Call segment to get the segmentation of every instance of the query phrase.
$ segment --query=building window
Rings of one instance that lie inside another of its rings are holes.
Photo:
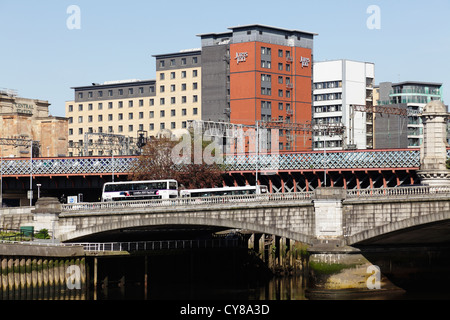
[[[195,82],[193,84],[193,90],[197,90],[198,86],[198,84],[199,83]]]
[[[133,107],[133,101],[131,100],[130,99],[128,105],[129,103],[129,107]]]
[[[193,108],[193,115],[197,115],[198,113],[198,108]]]
[[[133,118],[133,113],[129,113],[128,118],[130,120],[134,119]]]
[[[171,129],[176,129],[176,123],[175,122],[171,122]]]
[[[160,98],[160,105],[165,105],[165,98]]]
[[[69,105],[68,107],[68,111],[71,112],[73,112],[73,105]]]
[[[150,111],[149,114],[149,118],[154,118],[154,111]]]
[[[186,78],[186,71],[181,71],[181,78]]]
[[[84,134],[83,133],[83,128],[79,128],[78,133],[80,135]]]
[[[145,100],[141,99],[139,101],[139,107],[143,107],[144,103],[144,101]]]
[[[119,95],[123,95],[123,89],[119,89],[119,91],[118,89]]]
[[[123,132],[123,126],[121,125],[118,126],[118,131],[119,133]]]
[[[113,107],[113,102],[108,102],[108,109],[112,109]]]
[[[98,115],[98,122],[102,122],[103,120],[103,115]]]
[[[150,123],[149,126],[149,130],[152,131],[154,130],[154,123]]]
[[[176,111],[177,110],[173,109],[171,111],[171,117],[172,117],[176,116]]]
[[[78,111],[83,111],[83,106],[81,103],[78,107]]]
[[[108,114],[108,121],[112,121],[113,119],[113,115],[112,114]]]
[[[93,116],[91,115],[88,116],[88,121],[89,123],[93,121]]]
[[[133,131],[133,125],[129,125],[128,127],[128,131],[131,132]]]
[[[119,113],[118,116],[118,120],[121,121],[123,120],[123,113]]]
[[[139,119],[143,119],[144,117],[144,113],[143,112],[139,112]]]
[[[193,77],[197,77],[198,75],[198,70],[193,70]]]
[[[175,104],[176,102],[176,98],[175,97],[171,97],[171,104]]]
[[[198,62],[198,57],[193,57],[192,62],[194,63],[192,64],[197,64]]]
[[[166,86],[162,85],[160,87],[160,93],[161,93],[165,92],[165,87]]]
[[[123,108],[123,101],[119,101],[118,104],[118,108]]]
[[[160,111],[160,116],[161,118],[165,117],[165,111],[163,110]]]
[[[177,85],[173,84],[171,86],[171,92],[175,92],[176,90],[176,86]]]
[[[171,72],[170,77],[171,79],[175,79],[176,77],[175,72]]]
[[[71,127],[69,130],[69,135],[73,135],[73,130]]]
[[[165,128],[165,123],[160,123],[160,130],[164,130]]]
[[[128,91],[128,92],[131,96],[133,93],[133,88],[129,88]]]
[[[165,80],[165,74],[164,73],[160,73],[160,80]]]
[[[108,95],[109,97],[113,96],[113,90],[108,90]]]
[[[187,109],[182,109],[182,116],[186,116],[187,114]]]
[[[83,116],[79,116],[78,119],[78,123],[83,123]]]
[[[164,60],[160,60],[159,63],[159,67],[165,67],[165,61]]]
[[[150,106],[154,106],[154,99],[152,98],[153,99],[149,99],[149,104]]]
[[[103,108],[103,103],[99,103],[98,106],[98,110],[102,110]]]
[[[198,96],[196,95],[193,96],[193,100],[194,104],[196,102],[198,102]]]

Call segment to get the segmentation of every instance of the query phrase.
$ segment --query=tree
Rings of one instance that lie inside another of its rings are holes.
[[[210,161],[202,156],[211,150],[211,142],[195,140],[192,135],[185,135],[183,139],[179,141],[174,141],[166,137],[162,137],[158,139],[151,139],[143,149],[143,153],[138,158],[132,169],[131,180],[149,180],[174,179],[178,181],[181,187],[190,189],[195,188],[203,188],[220,186],[222,182],[222,176],[225,172],[224,167],[219,163]],[[212,159],[217,154],[214,148],[211,154]],[[200,150],[200,155],[194,151]]]

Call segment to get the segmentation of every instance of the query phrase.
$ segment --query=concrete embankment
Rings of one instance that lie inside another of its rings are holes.
[[[86,267],[83,249],[82,247],[68,247],[53,245],[21,244],[0,243],[0,300],[54,299],[82,299],[82,288],[85,288],[86,282]],[[61,295],[62,290],[66,292],[66,295]]]

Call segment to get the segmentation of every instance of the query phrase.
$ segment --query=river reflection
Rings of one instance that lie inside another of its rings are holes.
[[[229,281],[225,283],[181,283],[167,282],[165,285],[160,283],[153,286],[149,285],[147,294],[142,286],[133,286],[122,288],[114,288],[100,289],[95,296],[99,300],[200,300],[240,300],[244,301],[253,300],[305,300],[305,283],[302,276],[284,276],[282,277],[277,277],[264,281],[256,281],[251,283],[237,282]]]

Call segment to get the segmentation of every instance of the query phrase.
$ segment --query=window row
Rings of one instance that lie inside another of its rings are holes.
[[[125,89],[121,88],[117,89],[99,90],[98,91],[78,92],[78,98],[82,100],[85,96],[86,93],[87,98],[94,98],[94,96],[98,98],[100,98],[104,96],[104,92],[106,92],[107,96],[110,97],[114,96],[114,91],[117,90],[116,93],[119,95],[124,95],[125,92],[128,92],[128,95],[132,95],[136,93],[142,94],[149,93],[151,94],[155,92],[155,86],[148,86],[150,87],[145,87],[131,88]]]
[[[187,78],[187,72],[186,70],[182,70],[181,73],[181,77],[182,79]],[[176,73],[177,72],[173,71],[169,74],[171,80],[176,79]],[[192,70],[192,77],[194,78],[198,77],[198,70]],[[159,75],[159,80],[165,80],[165,73],[163,72],[162,71]]]
[[[342,99],[342,93],[331,93],[329,94],[324,94],[314,95],[314,101],[321,101],[334,100],[338,100]]]
[[[314,107],[314,112],[316,113],[331,112],[335,112],[342,111],[342,105],[328,105],[326,106],[320,106]]]
[[[141,131],[145,130],[145,125],[143,124],[134,125],[133,123],[128,125],[120,125],[116,126],[116,131],[114,126],[110,126],[106,127],[100,126],[96,128],[98,133],[119,133],[128,132],[128,133],[136,131]],[[149,123],[147,128],[150,131],[169,129],[173,130],[181,128],[182,129],[186,129],[188,126],[188,122],[192,120],[188,120],[186,121],[182,121],[178,123],[174,121],[171,122]],[[94,133],[94,127],[89,127],[86,133]],[[69,140],[69,147],[73,147],[74,144],[74,140]],[[78,140],[81,145],[83,144],[82,140]]]
[[[180,59],[180,64],[183,65],[187,65],[188,60],[186,59],[191,59],[191,63],[194,64],[198,64],[198,57],[194,56],[195,57],[187,58],[185,57]],[[175,66],[177,65],[176,60],[177,59],[173,58],[168,60],[168,65],[171,66]],[[164,68],[166,65],[166,60],[159,60],[159,66],[160,68]]]
[[[187,89],[187,85],[186,83],[182,83],[180,87],[181,91],[186,91]],[[175,92],[176,90],[176,84],[172,84],[168,87],[170,87],[170,92]],[[191,89],[193,90],[197,90],[198,88],[198,84],[197,82],[193,82],[192,85]],[[165,92],[166,86],[164,85],[160,85],[159,90],[160,94],[161,93]]]
[[[87,122],[90,123],[94,121],[94,115],[87,115]],[[120,112],[117,116],[117,120],[120,121],[124,120],[124,114]],[[114,114],[107,114],[107,121],[114,121]],[[97,122],[103,122],[104,119],[104,115],[97,115]],[[187,116],[188,114],[187,109],[183,108],[181,111],[181,116]],[[170,116],[173,117],[177,116],[177,110],[173,109],[170,112]],[[166,117],[166,110],[162,110],[158,113],[160,117]],[[129,120],[134,120],[134,113],[128,113],[127,118]],[[198,108],[192,108],[192,115],[198,115]],[[155,111],[149,111],[149,117],[150,119],[155,117]],[[144,119],[144,112],[138,112],[138,119]],[[79,115],[78,119],[78,123],[83,123],[84,117]],[[68,117],[69,124],[73,124],[73,117]]]
[[[118,101],[116,106],[120,109],[124,107],[124,101]],[[114,109],[114,102],[107,102],[107,109]],[[134,107],[135,101],[130,99],[127,103],[128,107]],[[79,112],[83,112],[85,107],[83,104],[79,104],[77,108]],[[181,96],[181,103],[188,103],[188,100],[187,96]],[[149,106],[155,106],[155,98],[150,98],[149,101]],[[87,104],[87,110],[90,111],[94,110],[94,107],[92,103]],[[192,95],[192,103],[198,102],[198,95]],[[145,100],[141,99],[137,102],[139,107],[144,107],[144,101]],[[176,97],[170,97],[170,104],[176,104]],[[68,112],[74,112],[74,105],[68,105]],[[160,105],[165,105],[166,101],[166,98],[160,98]],[[97,110],[103,110],[103,103],[98,103]]]
[[[342,86],[342,81],[330,81],[326,82],[314,83],[314,89],[322,89],[337,88],[341,88]]]

